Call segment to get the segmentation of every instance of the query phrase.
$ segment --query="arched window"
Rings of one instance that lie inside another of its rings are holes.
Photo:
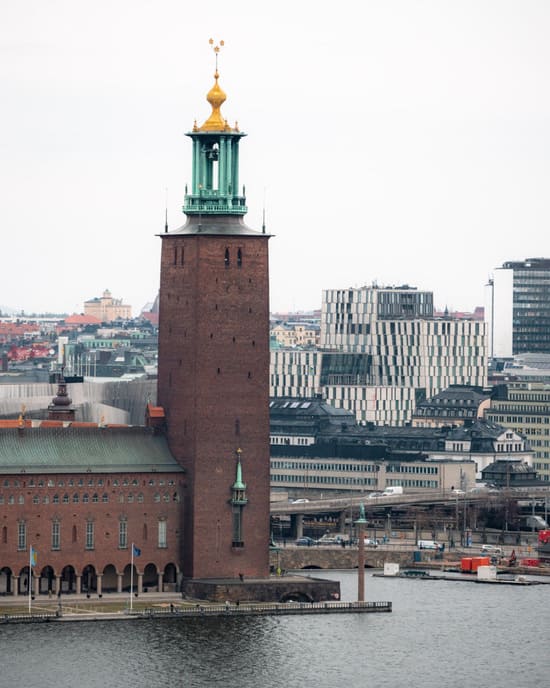
[[[240,267],[242,266],[242,252],[241,248],[239,248],[237,254],[237,266]]]
[[[227,247],[225,250],[225,256],[224,261],[225,267],[229,267],[230,263],[230,255],[229,250]]]

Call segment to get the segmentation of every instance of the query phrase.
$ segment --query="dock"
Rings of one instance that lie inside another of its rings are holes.
[[[354,602],[319,602],[309,603],[301,602],[246,604],[197,604],[193,606],[180,606],[173,603],[134,610],[126,609],[117,613],[53,613],[47,612],[27,614],[22,613],[0,615],[0,624],[21,623],[39,623],[84,622],[123,620],[130,621],[144,619],[174,619],[216,617],[235,618],[241,617],[325,614],[374,613],[392,612],[392,601]]]
[[[395,574],[374,573],[372,577],[394,578],[412,580],[432,581],[439,580],[458,582],[467,582],[485,584],[491,584],[527,586],[550,584],[550,581],[543,581],[527,579],[522,576],[515,576],[504,574],[493,578],[482,578],[469,574],[459,574],[451,575],[443,573],[437,574],[417,569],[405,570]]]

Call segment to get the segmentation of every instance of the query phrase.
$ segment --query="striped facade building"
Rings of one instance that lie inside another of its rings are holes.
[[[436,319],[433,315],[433,297],[431,292],[418,291],[410,287],[382,288],[373,286],[353,289],[323,291],[320,348],[315,351],[281,350],[271,352],[271,396],[306,396],[319,395],[337,407],[353,411],[358,422],[379,424],[400,425],[409,422],[418,403],[454,384],[484,386],[487,382],[487,343],[485,322],[477,320]]]

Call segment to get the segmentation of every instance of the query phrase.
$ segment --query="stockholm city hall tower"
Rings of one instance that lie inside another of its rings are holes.
[[[192,180],[190,194],[186,186],[184,209],[187,220],[181,228],[162,234],[159,327],[158,404],[164,408],[169,443],[172,453],[186,471],[181,561],[183,576],[192,579],[221,579],[264,578],[269,576],[269,325],[268,234],[250,229],[242,220],[247,211],[244,190],[239,191],[239,144],[245,134],[222,117],[221,107],[227,97],[220,86],[217,61],[219,46],[215,45],[216,65],[214,84],[206,97],[213,110],[201,126],[195,124],[188,134],[192,142]]]

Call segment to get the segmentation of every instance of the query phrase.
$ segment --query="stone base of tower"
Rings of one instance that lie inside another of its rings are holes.
[[[182,596],[186,598],[216,602],[283,602],[291,600],[305,602],[335,601],[340,599],[340,582],[295,575],[284,575],[282,576],[273,576],[263,579],[183,579],[181,586]]]

